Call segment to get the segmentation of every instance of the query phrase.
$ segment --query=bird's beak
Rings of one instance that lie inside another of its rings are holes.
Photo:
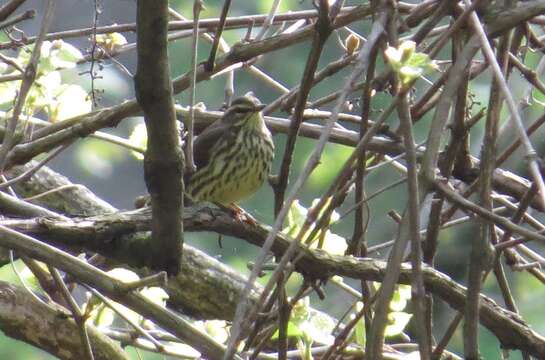
[[[256,110],[259,111],[261,111],[268,105],[264,104],[260,104],[256,106]]]

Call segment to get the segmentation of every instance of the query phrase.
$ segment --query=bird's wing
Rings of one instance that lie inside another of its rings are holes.
[[[228,136],[229,131],[229,127],[220,120],[219,120],[214,123],[206,128],[202,133],[197,136],[194,142],[193,155],[194,153],[194,160],[197,170],[202,168],[206,166],[209,162],[212,150],[214,146],[217,142],[222,136]]]

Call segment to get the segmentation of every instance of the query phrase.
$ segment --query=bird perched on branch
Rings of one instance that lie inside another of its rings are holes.
[[[196,171],[185,178],[186,192],[193,201],[207,201],[225,205],[230,205],[249,197],[257,191],[269,175],[274,155],[274,145],[270,131],[266,127],[261,111],[265,107],[253,94],[249,93],[234,100],[221,118],[209,126],[195,139],[193,151]]]

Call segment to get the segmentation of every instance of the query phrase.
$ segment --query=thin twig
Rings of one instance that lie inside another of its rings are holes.
[[[256,35],[255,40],[258,41],[262,39],[273,22],[281,2],[281,0],[274,0],[273,4],[271,6],[269,13],[262,26],[259,33]]]
[[[189,115],[186,122],[187,130],[187,141],[185,149],[186,161],[186,172],[188,176],[194,173],[196,169],[193,153],[194,127],[194,110],[196,91],[197,58],[198,48],[199,26],[199,22],[200,14],[203,9],[203,0],[194,0],[193,7],[193,19],[194,23],[192,41],[191,72],[190,87],[189,92],[190,96]]]
[[[59,147],[48,155],[32,168],[18,176],[11,179],[0,184],[0,189],[5,189],[5,188],[26,180],[33,176],[33,175],[50,161],[71,145],[71,143]]]
[[[93,350],[90,341],[87,329],[86,320],[84,314],[67,287],[58,270],[49,265],[48,264],[48,269],[54,280],[60,290],[63,297],[65,301],[68,305],[74,317],[75,322],[77,323],[80,331],[80,336],[82,341],[82,345],[85,353],[88,360],[94,360]]]
[[[210,72],[214,70],[216,56],[220,41],[226,22],[227,15],[231,4],[231,0],[224,0],[219,22],[214,37],[214,41],[207,61],[205,64],[205,70]]]
[[[1,22],[0,23],[0,30],[4,29],[8,27],[16,24],[25,20],[33,19],[35,17],[36,13],[35,9],[31,9],[26,11],[25,12],[14,16],[5,21]]]
[[[248,16],[230,17],[225,20],[225,28],[247,28],[250,24],[261,25],[266,19],[267,15],[246,15]],[[274,23],[279,23],[287,21],[293,21],[311,19],[318,16],[317,10],[304,10],[300,11],[278,14],[275,16]],[[49,40],[64,39],[89,36],[95,31],[91,26],[90,28],[76,29],[46,34],[45,40]],[[136,23],[123,24],[104,26],[96,28],[96,34],[104,34],[118,32],[136,32]],[[186,20],[182,21],[173,21],[168,23],[169,31],[178,30],[191,30],[193,27],[193,20]],[[10,49],[17,45],[20,46],[34,43],[38,39],[35,37],[29,37],[22,40],[20,44],[14,44],[12,41],[0,43],[0,50]],[[200,28],[209,31],[215,29],[219,26],[220,19],[216,18],[200,20]],[[362,7],[354,6],[350,6],[342,9],[341,14],[346,15]],[[407,11],[408,6],[400,6],[402,11]]]
[[[428,332],[425,319],[426,299],[425,301],[426,292],[424,286],[422,274],[422,251],[420,237],[420,218],[421,202],[419,194],[418,174],[415,143],[410,115],[409,99],[409,95],[405,94],[402,98],[398,106],[398,113],[400,120],[407,156],[408,182],[408,204],[404,214],[409,217],[409,234],[411,241],[411,264],[413,271],[413,278],[411,286],[413,305],[413,312],[415,317],[417,333],[416,334],[420,352],[421,359],[426,360],[430,360],[431,348],[431,333]]]
[[[9,17],[14,11],[23,4],[26,0],[10,0],[1,7],[0,8],[0,21],[2,21]]]
[[[92,43],[90,52],[91,58],[89,71],[90,79],[91,90],[90,90],[93,107],[98,107],[97,92],[95,88],[95,81],[97,77],[95,74],[95,70],[96,62],[101,60],[94,57],[97,49],[97,34],[98,18],[101,11],[99,3],[99,0],[94,0],[93,19],[93,25],[92,27],[93,31],[91,35],[91,43]]]
[[[284,198],[287,187],[290,169],[300,126],[303,120],[303,114],[318,64],[324,45],[332,31],[329,16],[329,7],[327,1],[321,0],[318,19],[315,25],[315,31],[312,43],[311,49],[308,55],[292,119],[290,125],[290,131],[286,143],[284,153],[281,164],[279,174],[275,176],[272,182],[274,193],[274,213],[277,217],[284,204]]]

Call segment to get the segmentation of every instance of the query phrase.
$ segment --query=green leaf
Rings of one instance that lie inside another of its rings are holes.
[[[354,328],[354,340],[357,344],[363,348],[365,348],[366,342],[366,336],[365,321],[361,318],[356,324]]]
[[[322,312],[315,310],[311,310],[310,315],[308,320],[303,328],[303,332],[305,333],[307,337],[312,339],[314,343],[315,342],[326,345],[333,345],[334,339],[332,333],[336,325],[335,321],[328,315]]]
[[[390,337],[395,336],[402,333],[408,323],[412,317],[412,315],[404,312],[397,312],[393,311],[388,314],[388,319],[389,323],[386,327],[385,332],[385,337]]]
[[[77,62],[83,59],[83,55],[77,48],[72,45],[61,40],[54,40],[50,45],[50,49],[49,60],[51,65],[55,70],[62,69],[74,68],[77,64]]]
[[[291,318],[290,320],[298,324],[309,319],[310,311],[310,299],[308,296],[299,300],[292,309]]]
[[[384,54],[393,71],[396,73],[403,84],[407,84],[424,75],[434,70],[437,70],[437,64],[426,54],[416,52],[416,44],[411,41],[403,41],[398,48],[389,47],[385,50]]]
[[[21,279],[26,285],[30,286],[33,290],[37,290],[41,291],[41,286],[38,280],[35,276],[33,272],[25,265],[23,269],[19,272],[20,274]],[[35,262],[45,273],[49,274],[49,271],[46,264],[38,261]]]
[[[429,56],[428,54],[422,53],[415,53],[404,63],[407,65],[415,67],[425,67],[429,65],[432,61]]]
[[[139,280],[139,276],[135,273],[129,270],[122,268],[115,268],[107,272],[109,276],[125,283],[130,283]],[[123,314],[127,318],[128,318],[137,323],[141,321],[142,317],[137,313],[121,304],[112,301],[112,304],[116,312]],[[99,316],[105,317],[108,321],[115,314],[114,310],[108,307],[106,307],[100,312]]]
[[[362,347],[365,347],[366,341],[366,335],[365,322],[362,317],[356,324],[354,328],[354,332],[352,337],[355,342]],[[349,316],[352,320],[355,318],[356,314],[360,312],[363,308],[364,304],[360,301],[355,303],[354,309],[354,313]]]
[[[229,327],[226,322],[227,321],[221,320],[208,320],[203,322],[204,331],[212,337],[219,343],[226,343],[229,337],[229,333],[228,329]]]
[[[91,314],[90,318],[95,326],[100,327],[108,327],[112,325],[114,321],[115,317],[115,312],[110,308],[102,304],[95,309]]]
[[[30,116],[44,108],[48,111],[50,106],[56,102],[55,97],[55,91],[62,83],[61,76],[58,71],[53,71],[38,77],[28,94],[25,106],[26,107],[25,112]]]
[[[292,237],[297,236],[304,224],[309,211],[297,200],[295,200],[290,209],[287,216],[287,225],[282,232]],[[333,233],[327,229],[323,240],[322,249],[332,254],[344,255],[347,247],[346,240],[342,237]],[[337,221],[340,217],[336,211],[333,211],[331,215],[330,223]],[[321,231],[313,241],[310,247],[315,248],[317,247],[318,243],[317,239],[321,236]],[[320,212],[319,217],[323,214],[330,201],[330,198]],[[320,199],[315,199],[312,204],[312,206],[316,206]],[[303,236],[305,237],[310,233],[308,232]]]
[[[109,53],[118,49],[122,46],[128,43],[125,37],[121,33],[113,32],[115,33],[99,34],[96,35],[96,43],[99,45]]]
[[[298,324],[292,323],[294,322],[289,321],[288,323],[287,330],[287,334],[288,338],[302,338],[304,334],[303,333]],[[279,336],[279,332],[277,329],[271,338],[271,340],[278,340]]]
[[[283,229],[283,233],[288,235],[294,237],[298,234],[303,225],[307,215],[308,211],[298,200],[295,200],[289,210],[287,216],[287,227]]]
[[[310,341],[304,341],[303,339],[299,338],[297,342],[297,347],[300,353],[301,359],[306,360],[313,360],[312,351],[311,352],[312,346],[312,342]]]
[[[390,304],[390,311],[400,311],[404,310],[408,302],[411,298],[411,285],[399,285],[393,295],[392,300]]]
[[[331,334],[336,325],[334,320],[329,315],[311,308],[309,303],[310,299],[306,297],[297,302],[292,311],[290,319],[288,323],[287,334],[289,338],[296,338],[300,340],[306,345],[315,342],[326,345],[331,345],[335,339]],[[271,339],[275,340],[278,339],[279,334],[277,330]]]

